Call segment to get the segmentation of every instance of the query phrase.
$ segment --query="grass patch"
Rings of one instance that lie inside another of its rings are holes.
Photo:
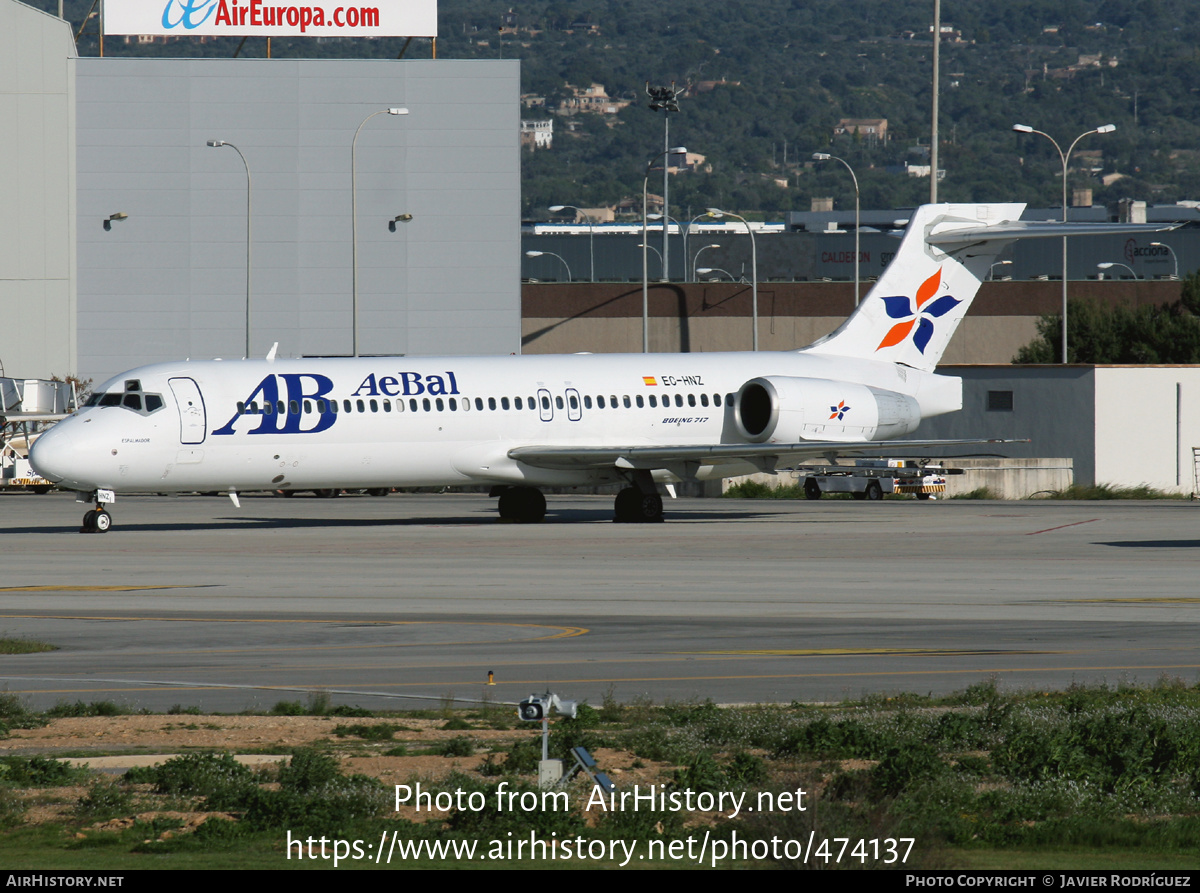
[[[807,809],[754,810],[712,826],[715,839],[767,840],[916,838],[907,868],[986,867],[1180,867],[1200,860],[1200,686],[1167,676],[1150,686],[1074,686],[1064,691],[1005,691],[991,678],[945,698],[903,693],[826,705],[763,705],[726,708],[707,702],[618,704],[610,694],[600,709],[582,706],[575,719],[553,717],[550,747],[555,758],[582,743],[621,786],[660,784],[662,791],[744,792],[751,804],[762,794],[784,799],[803,789]],[[131,770],[120,782],[40,757],[6,757],[0,765],[0,857],[6,865],[140,867],[170,854],[172,866],[238,867],[248,852],[256,854],[256,867],[289,867],[278,841],[281,831],[366,840],[389,838],[446,842],[541,835],[574,836],[585,826],[601,837],[675,841],[695,832],[694,818],[677,812],[632,811],[583,814],[590,790],[577,780],[563,809],[470,809],[460,805],[407,822],[393,815],[394,791],[374,778],[344,772],[342,757],[362,754],[362,740],[382,740],[424,711],[389,713],[387,722],[347,724],[319,749],[297,748],[288,761],[260,769],[248,769],[226,753],[192,753],[151,768]],[[406,779],[429,793],[476,794],[491,805],[501,790],[534,799],[541,737],[524,727],[486,743],[491,751],[480,767]],[[460,736],[420,745],[389,743],[389,753],[470,757],[484,742]],[[56,802],[71,807],[53,834],[28,828],[29,804]],[[483,715],[435,712],[438,727],[454,729]],[[171,811],[220,812],[198,826],[164,814]],[[0,699],[0,708],[17,712],[18,702]],[[68,801],[54,789],[75,785]]]
[[[0,654],[15,655],[48,652],[59,650],[59,646],[48,643],[30,639],[5,637],[0,639]]]
[[[984,486],[965,493],[956,494],[949,498],[956,500],[999,500],[1001,497],[989,488]]]
[[[1188,494],[1170,493],[1144,485],[1128,487],[1107,484],[1090,485],[1073,485],[1065,489],[1048,493],[1045,498],[1067,500],[1186,500],[1190,498]]]
[[[722,495],[726,498],[759,499],[800,499],[805,498],[802,487],[798,484],[769,486],[763,483],[752,480],[746,480],[730,487]]]

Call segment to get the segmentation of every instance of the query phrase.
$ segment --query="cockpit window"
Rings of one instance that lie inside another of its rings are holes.
[[[103,407],[115,406],[124,408],[142,415],[150,415],[166,406],[161,394],[142,393],[140,380],[132,379],[124,381],[124,391],[102,392],[92,394],[84,406],[89,407],[99,406]]]

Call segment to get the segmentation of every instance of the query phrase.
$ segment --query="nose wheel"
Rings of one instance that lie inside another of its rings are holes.
[[[103,533],[108,531],[111,527],[113,522],[111,514],[104,509],[103,505],[99,505],[96,509],[90,510],[85,513],[80,533]]]

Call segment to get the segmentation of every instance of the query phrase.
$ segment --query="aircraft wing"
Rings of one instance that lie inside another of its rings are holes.
[[[579,447],[575,446],[531,446],[514,448],[507,453],[510,458],[532,466],[551,469],[612,468],[683,471],[682,477],[690,477],[698,467],[747,462],[767,470],[796,461],[812,458],[830,458],[843,455],[890,452],[972,445],[1025,443],[1029,440],[993,439],[944,439],[940,440],[890,440],[861,442],[809,441],[786,444],[763,444],[745,443],[708,445]]]

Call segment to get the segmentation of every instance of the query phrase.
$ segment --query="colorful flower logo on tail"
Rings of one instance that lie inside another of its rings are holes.
[[[941,268],[924,282],[917,290],[914,307],[913,300],[906,296],[883,297],[886,313],[892,319],[902,320],[890,329],[876,349],[894,346],[903,342],[916,327],[913,342],[922,355],[934,333],[934,320],[943,316],[962,302],[948,294],[934,299],[941,284]]]

